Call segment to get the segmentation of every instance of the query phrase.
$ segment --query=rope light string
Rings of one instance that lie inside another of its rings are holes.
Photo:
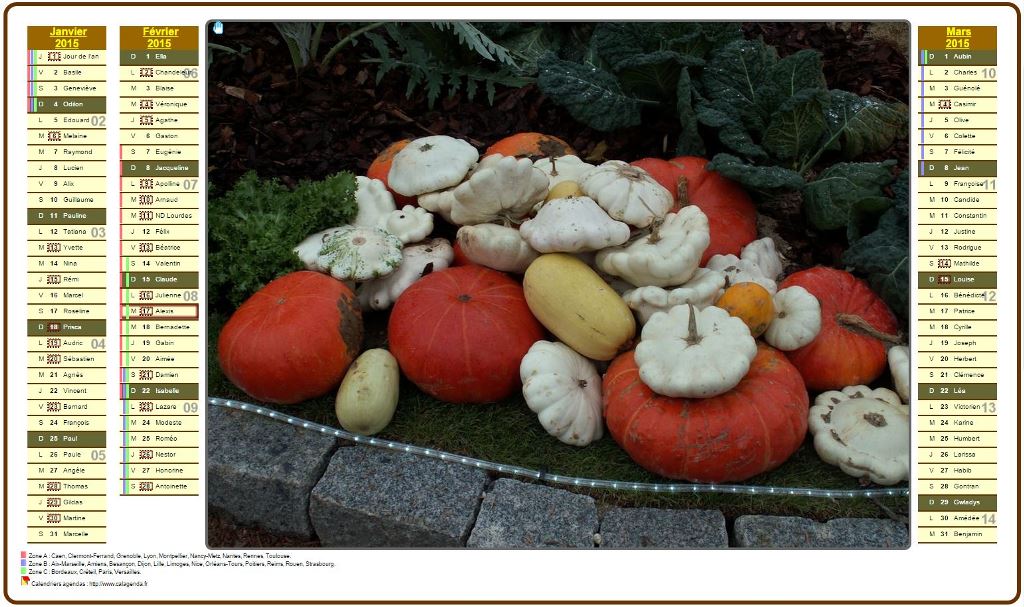
[[[294,426],[332,436],[351,442],[401,452],[409,453],[507,475],[528,478],[556,484],[591,488],[671,494],[723,493],[728,494],[775,495],[826,498],[860,498],[903,497],[911,495],[909,488],[863,489],[850,490],[716,484],[678,483],[652,483],[582,478],[539,471],[508,464],[503,464],[429,448],[357,434],[306,420],[267,408],[237,400],[213,397],[208,397],[208,405],[244,411],[284,422]]]

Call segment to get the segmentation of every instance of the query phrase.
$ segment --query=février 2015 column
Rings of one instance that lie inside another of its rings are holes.
[[[199,142],[200,110],[198,28],[179,26],[120,27],[120,104],[121,260],[120,264],[122,441],[121,446],[122,495],[198,495],[200,445],[199,388],[199,267],[200,261],[199,208],[201,203]]]

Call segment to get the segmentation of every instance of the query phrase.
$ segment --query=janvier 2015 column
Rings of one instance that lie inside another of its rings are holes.
[[[199,265],[200,261],[199,214],[200,203],[199,146],[200,109],[198,27],[174,26],[120,27],[121,296],[121,382],[122,424],[121,463],[122,495],[199,495]]]
[[[28,26],[27,88],[28,92],[28,401],[28,536],[27,543],[101,543],[106,541],[106,260],[106,93],[106,27],[90,25]]]

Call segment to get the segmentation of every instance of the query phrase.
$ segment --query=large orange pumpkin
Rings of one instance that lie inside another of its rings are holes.
[[[441,400],[457,403],[484,403],[499,400],[513,394],[520,387],[519,364],[533,343],[543,338],[544,331],[527,306],[521,285],[503,273],[479,266],[467,265],[432,273],[416,282],[399,297],[391,313],[388,330],[389,348],[398,361],[404,375],[425,392]]]
[[[643,383],[632,351],[622,354],[613,361],[603,379],[604,416],[610,434],[635,462],[647,470],[667,478],[710,483],[739,482],[779,466],[794,453],[804,440],[807,429],[809,398],[800,375],[781,352],[760,343],[747,374],[735,388],[719,396],[700,399],[676,398],[658,395]]]
[[[742,248],[757,238],[757,218],[756,209],[750,197],[742,187],[717,173],[706,170],[707,159],[691,156],[680,156],[667,161],[679,169],[678,177],[686,178],[686,191],[689,202],[699,207],[708,216],[710,231],[710,243],[699,264],[703,267],[713,255],[720,254],[739,255]]]
[[[417,205],[417,198],[414,196],[406,196],[396,193],[389,187],[387,178],[395,155],[410,143],[411,139],[404,139],[393,143],[386,148],[378,155],[367,169],[366,176],[372,179],[381,180],[392,194],[399,209],[406,205]]]
[[[555,136],[534,132],[521,132],[499,140],[485,150],[484,157],[494,154],[500,154],[504,156],[525,157],[535,160],[546,157],[557,157],[576,154],[575,150],[565,141]]]
[[[886,304],[862,281],[846,271],[821,266],[793,273],[779,285],[780,289],[799,285],[818,298],[821,306],[821,330],[815,339],[807,345],[786,354],[799,370],[810,390],[817,391],[840,389],[847,386],[868,384],[878,378],[887,366],[886,343],[868,333],[895,336],[899,328],[897,320]]]
[[[232,383],[257,400],[280,404],[292,404],[327,393],[339,384],[349,366],[359,352],[363,334],[361,311],[352,291],[342,283],[326,275],[309,271],[300,271],[280,277],[255,293],[239,307],[224,326],[218,338],[218,354],[221,368]]]

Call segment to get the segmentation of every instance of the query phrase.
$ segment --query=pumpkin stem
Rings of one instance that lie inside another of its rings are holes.
[[[836,322],[842,328],[854,333],[865,335],[879,340],[885,343],[896,344],[903,344],[902,336],[898,333],[895,335],[884,333],[876,329],[861,317],[853,314],[839,313],[835,317]]]
[[[664,219],[657,219],[652,222],[652,227],[651,232],[648,238],[648,244],[654,244],[658,243],[661,239],[660,232],[660,227],[662,226]]]
[[[677,181],[676,194],[678,203],[681,208],[690,204],[688,197],[687,190],[688,183],[686,177],[680,176]]]
[[[696,322],[696,310],[692,303],[688,303],[689,311],[688,335],[684,340],[690,345],[697,345],[702,341],[702,337],[699,335]]]
[[[554,177],[558,177],[558,173],[556,165],[556,157],[552,156],[550,156],[551,164],[551,171],[550,175]]]

